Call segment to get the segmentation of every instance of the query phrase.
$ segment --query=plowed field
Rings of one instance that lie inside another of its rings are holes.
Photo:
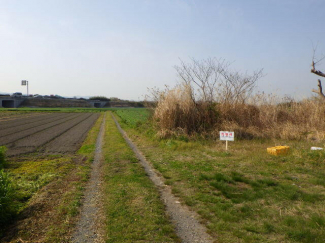
[[[9,120],[0,120],[0,146],[6,146],[8,149],[7,155],[14,156],[26,153],[36,152],[43,153],[68,153],[75,152],[80,146],[90,128],[92,127],[99,116],[99,114],[91,113],[45,113],[32,115],[28,114],[13,118]]]

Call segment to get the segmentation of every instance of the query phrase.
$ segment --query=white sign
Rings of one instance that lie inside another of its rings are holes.
[[[220,131],[220,140],[230,141],[234,141],[234,132],[224,131]]]
[[[26,86],[27,85],[27,81],[26,80],[22,80],[21,83],[22,86]]]

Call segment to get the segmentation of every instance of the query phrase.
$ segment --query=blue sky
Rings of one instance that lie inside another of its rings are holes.
[[[323,13],[325,6],[325,0],[173,0],[27,0],[0,0],[0,91],[9,93],[21,91],[26,92],[26,88],[19,85],[22,79],[29,80],[31,94],[57,94],[65,96],[84,96],[103,95],[109,97],[118,97],[124,99],[141,100],[147,92],[147,88],[168,85],[172,86],[178,81],[174,66],[179,64],[179,57],[186,62],[190,58],[203,59],[211,57],[222,58],[233,63],[231,68],[244,72],[250,72],[263,68],[266,75],[258,82],[258,89],[267,93],[275,92],[281,95],[286,94],[300,98],[312,95],[311,89],[317,88],[317,77],[310,73],[313,45],[318,44],[318,55],[325,54],[325,17]],[[325,61],[317,67],[325,72]]]

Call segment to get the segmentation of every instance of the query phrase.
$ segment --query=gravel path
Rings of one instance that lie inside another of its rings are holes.
[[[101,173],[103,162],[102,151],[103,139],[105,131],[105,114],[101,126],[100,131],[97,138],[95,155],[94,160],[92,166],[92,170],[89,182],[84,194],[85,196],[83,204],[81,211],[80,218],[76,226],[75,232],[73,234],[71,241],[77,243],[105,242],[104,239],[103,229],[104,221],[102,210],[102,200],[103,202],[101,186],[103,178]]]
[[[114,116],[113,117],[115,122],[119,130],[122,134],[126,141],[135,153],[137,156],[149,177],[157,187],[160,192],[162,201],[163,201],[166,207],[167,213],[170,217],[176,228],[176,232],[182,241],[184,243],[209,243],[215,242],[210,235],[206,233],[206,228],[198,222],[199,216],[194,212],[189,210],[187,206],[180,204],[179,199],[174,196],[171,191],[170,187],[164,184],[163,178],[159,177],[156,173],[151,165],[144,157],[137,148],[130,140],[127,135],[122,129],[118,123]]]

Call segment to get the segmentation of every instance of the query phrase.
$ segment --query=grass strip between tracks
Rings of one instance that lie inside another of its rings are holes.
[[[169,222],[165,213],[165,209],[163,204],[160,200],[158,191],[148,177],[133,152],[129,147],[122,136],[119,132],[111,116],[107,114],[106,128],[103,152],[105,159],[105,209],[107,217],[106,222],[106,234],[107,242],[116,242],[120,243],[127,242],[178,242],[178,238],[174,232],[173,226]]]

